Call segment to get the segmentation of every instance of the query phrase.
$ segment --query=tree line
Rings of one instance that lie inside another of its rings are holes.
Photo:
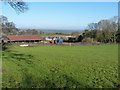
[[[88,29],[84,30],[82,34],[82,36],[81,34],[78,38],[79,41],[82,41],[84,39],[89,38],[89,41],[91,39],[98,42],[107,43],[116,43],[120,42],[120,37],[119,39],[120,35],[120,29],[119,31],[120,27],[119,29],[120,26],[118,22],[119,21],[118,18],[119,20],[118,16],[114,16],[114,17],[110,19],[106,19],[102,20],[97,23],[91,23],[88,25]]]
[[[2,32],[1,31],[2,35],[37,35],[45,33],[44,32],[34,29],[28,29],[22,30],[24,29],[18,29],[13,22],[8,21],[7,17],[6,17],[2,15],[0,15],[0,25],[2,29],[1,28]]]

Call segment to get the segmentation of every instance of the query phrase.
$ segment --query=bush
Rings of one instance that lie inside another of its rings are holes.
[[[93,39],[91,38],[85,38],[81,41],[84,43],[92,43],[93,41]]]
[[[95,44],[99,45],[100,43],[101,42],[97,42],[95,39],[91,38],[84,38],[82,41],[83,43],[97,45]]]

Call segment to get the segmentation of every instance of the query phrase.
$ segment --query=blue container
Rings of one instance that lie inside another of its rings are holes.
[[[62,44],[63,42],[63,40],[61,38],[59,41],[59,44]]]

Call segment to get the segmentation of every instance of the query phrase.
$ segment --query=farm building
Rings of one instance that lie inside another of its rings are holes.
[[[7,42],[11,43],[15,43],[26,42],[30,43],[28,42],[40,42],[43,38],[41,36],[37,35],[7,35],[9,36],[5,36],[10,40]]]
[[[68,40],[68,37],[66,36],[42,36],[45,40],[49,41],[59,39]]]

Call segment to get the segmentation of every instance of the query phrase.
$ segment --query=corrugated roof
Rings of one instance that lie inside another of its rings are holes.
[[[38,35],[9,35],[6,37],[10,39],[10,41],[18,41],[31,40],[42,40],[42,37]]]

